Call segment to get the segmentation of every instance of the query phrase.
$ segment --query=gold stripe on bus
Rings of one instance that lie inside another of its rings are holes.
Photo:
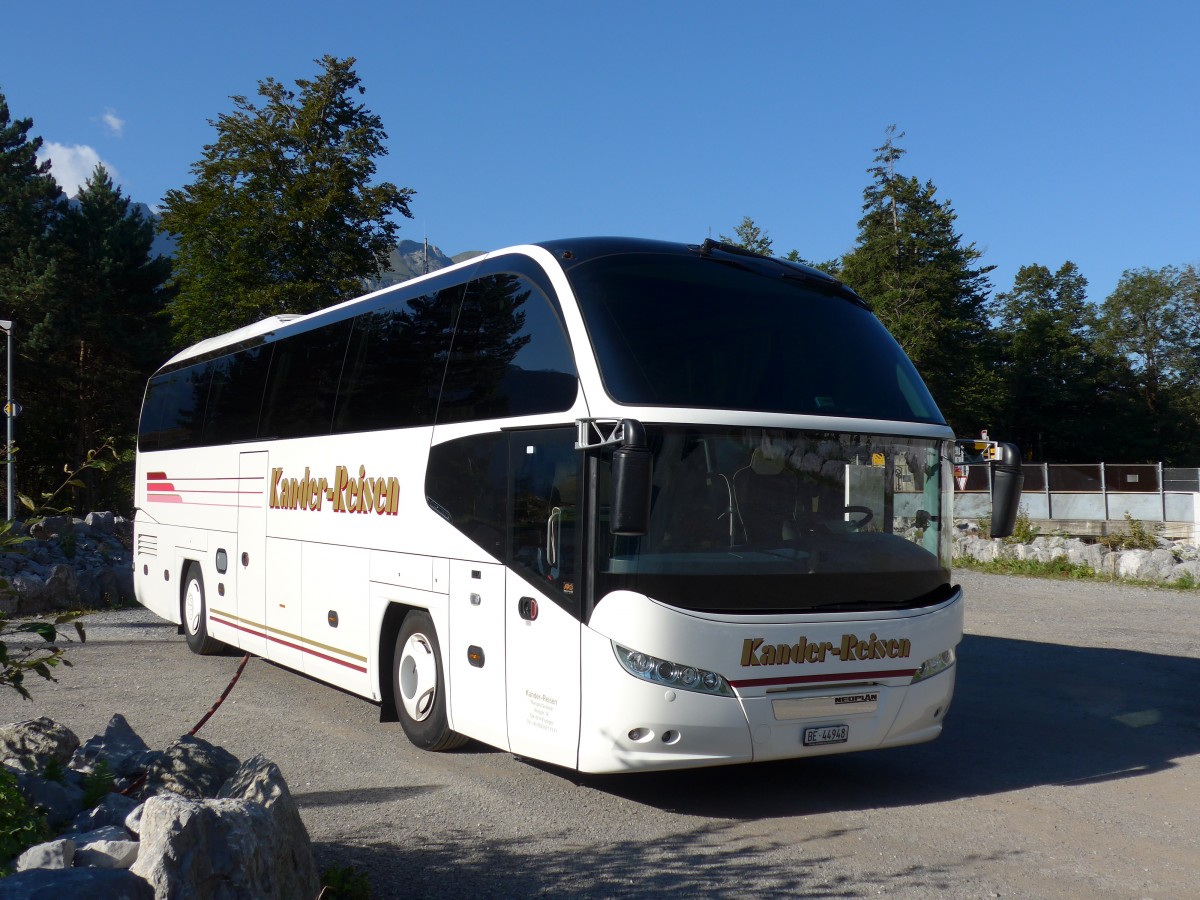
[[[325,644],[279,629],[263,624],[247,618],[237,616],[229,612],[215,609],[210,609],[210,614],[219,615],[231,619],[241,624],[261,629],[265,631],[331,652],[362,662],[367,662],[367,657],[349,652],[333,646]]]

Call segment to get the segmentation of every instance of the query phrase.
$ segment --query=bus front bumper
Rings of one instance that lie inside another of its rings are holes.
[[[717,696],[668,688],[631,677],[616,665],[610,641],[584,628],[582,671],[602,675],[583,680],[578,769],[591,774],[688,768],[816,756],[906,745],[928,741],[938,737],[954,691],[956,665],[914,685],[907,678],[878,683],[815,685],[807,689],[749,697]]]

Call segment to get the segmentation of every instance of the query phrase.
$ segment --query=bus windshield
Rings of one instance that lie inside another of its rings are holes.
[[[808,611],[855,611],[917,608],[949,600],[951,540],[949,477],[946,442],[928,439],[742,427],[646,425],[647,437],[653,456],[653,488],[650,524],[644,537],[610,535],[603,507],[597,535],[596,599],[600,602],[608,592],[624,588],[683,609],[745,614]]]
[[[567,269],[594,348],[607,393],[622,404],[756,411],[944,424],[938,408],[910,361],[876,317],[846,289],[817,277],[787,276],[788,264],[764,259],[740,260],[674,253],[639,252],[598,256]]]

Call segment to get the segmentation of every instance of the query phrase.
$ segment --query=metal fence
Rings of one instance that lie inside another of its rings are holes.
[[[1129,465],[1099,464],[1043,464],[1023,464],[1025,478],[1021,506],[1030,519],[1102,522],[1124,519],[1126,515],[1145,522],[1190,523],[1195,531],[1200,531],[1200,468],[1174,468],[1156,464]],[[964,518],[990,514],[990,473],[987,465],[971,465],[965,487],[955,494],[955,514]]]

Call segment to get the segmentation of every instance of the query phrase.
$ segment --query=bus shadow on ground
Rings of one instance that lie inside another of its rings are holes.
[[[494,898],[535,897],[608,898],[670,897],[743,898],[748,896],[845,898],[887,895],[901,877],[906,887],[934,897],[947,892],[961,879],[956,870],[979,861],[1013,857],[1020,854],[973,855],[953,863],[867,861],[855,867],[854,877],[829,871],[835,859],[829,843],[847,834],[845,829],[785,839],[746,834],[739,823],[726,821],[685,828],[647,840],[635,832],[628,839],[581,844],[579,832],[563,833],[559,852],[531,852],[528,836],[497,838],[492,832],[445,833],[433,839],[367,844],[318,843],[313,846],[319,868],[349,866],[369,878],[372,898],[457,897]],[[554,836],[538,834],[539,843]]]
[[[1048,785],[1077,785],[1148,774],[1173,767],[1176,759],[1200,752],[1200,659],[967,635],[960,646],[956,694],[941,737],[932,743],[896,749],[734,767],[584,778],[586,786],[658,808],[690,815],[743,819],[918,805]]]

